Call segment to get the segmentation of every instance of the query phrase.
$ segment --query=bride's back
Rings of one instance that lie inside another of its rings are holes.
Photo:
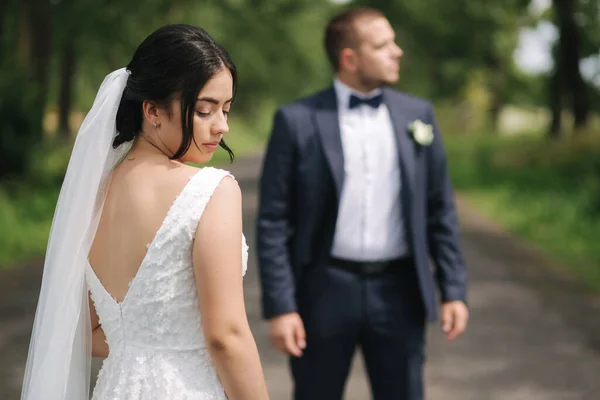
[[[89,256],[91,266],[107,291],[119,302],[123,301],[128,291],[130,283],[135,276],[147,252],[148,245],[152,242],[173,203],[191,177],[198,169],[176,162],[137,163],[135,159],[126,158],[120,166],[114,171],[99,224]]]
[[[149,167],[145,164],[131,167],[125,164],[115,174],[115,179],[110,187],[106,206],[101,217],[102,222],[92,249],[97,273],[87,268],[86,278],[91,298],[108,350],[98,383],[94,390],[94,400],[114,398],[115,393],[132,393],[138,390],[144,394],[143,398],[156,400],[176,397],[184,399],[226,399],[210,357],[204,332],[203,317],[207,314],[209,321],[213,311],[222,314],[226,308],[215,309],[215,304],[201,306],[199,293],[206,297],[206,289],[212,282],[204,269],[214,270],[214,265],[202,264],[203,268],[194,268],[192,253],[198,223],[206,211],[209,220],[214,220],[216,213],[208,204],[221,184],[230,174],[224,170],[207,167],[199,169],[169,164],[165,167]],[[228,263],[238,276],[242,275],[246,267],[247,249],[243,247],[238,251],[242,262]],[[205,229],[198,232],[198,242],[204,242],[209,236]],[[197,286],[199,274],[204,285]],[[204,255],[208,252],[196,249]]]

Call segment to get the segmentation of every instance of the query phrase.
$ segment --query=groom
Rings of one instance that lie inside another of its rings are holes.
[[[355,348],[361,346],[375,400],[423,400],[423,373],[426,321],[436,319],[436,285],[441,295],[441,325],[449,340],[464,332],[468,318],[466,299],[466,273],[459,242],[459,229],[442,141],[430,103],[385,87],[398,81],[401,50],[395,43],[395,34],[387,19],[377,10],[357,7],[332,18],[325,30],[325,47],[336,74],[333,87],[279,109],[276,113],[262,171],[258,225],[258,254],[261,278],[264,316],[270,321],[271,340],[278,349],[291,356],[295,400],[341,400]],[[435,271],[430,270],[429,257],[435,262]]]

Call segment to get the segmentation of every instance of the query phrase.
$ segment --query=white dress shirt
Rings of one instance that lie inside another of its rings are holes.
[[[406,254],[407,248],[405,237],[400,194],[401,182],[397,145],[394,130],[388,109],[383,102],[377,109],[363,104],[349,110],[349,101],[351,93],[358,97],[370,97],[381,92],[380,89],[366,95],[355,92],[349,87],[336,79],[334,83],[338,104],[340,130],[344,159],[344,184],[342,189],[331,256],[356,261],[377,261],[398,258]]]

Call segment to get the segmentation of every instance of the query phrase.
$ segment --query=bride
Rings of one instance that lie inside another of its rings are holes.
[[[93,392],[93,399],[170,400],[268,399],[258,352],[246,316],[243,298],[242,278],[247,262],[247,247],[242,233],[241,194],[238,184],[228,172],[209,167],[199,169],[189,165],[207,163],[219,146],[233,156],[222,138],[228,131],[227,116],[236,91],[236,69],[225,50],[202,29],[186,25],[168,25],[151,34],[138,48],[128,66],[107,75],[78,134],[55,212],[45,262],[42,286],[32,335],[22,393],[22,400],[81,400],[89,398],[91,356],[106,357]]]

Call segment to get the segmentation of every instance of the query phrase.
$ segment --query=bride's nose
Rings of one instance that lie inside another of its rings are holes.
[[[227,119],[227,114],[223,112],[222,112],[217,115],[212,131],[213,131],[213,134],[225,134],[229,132],[229,127]]]

